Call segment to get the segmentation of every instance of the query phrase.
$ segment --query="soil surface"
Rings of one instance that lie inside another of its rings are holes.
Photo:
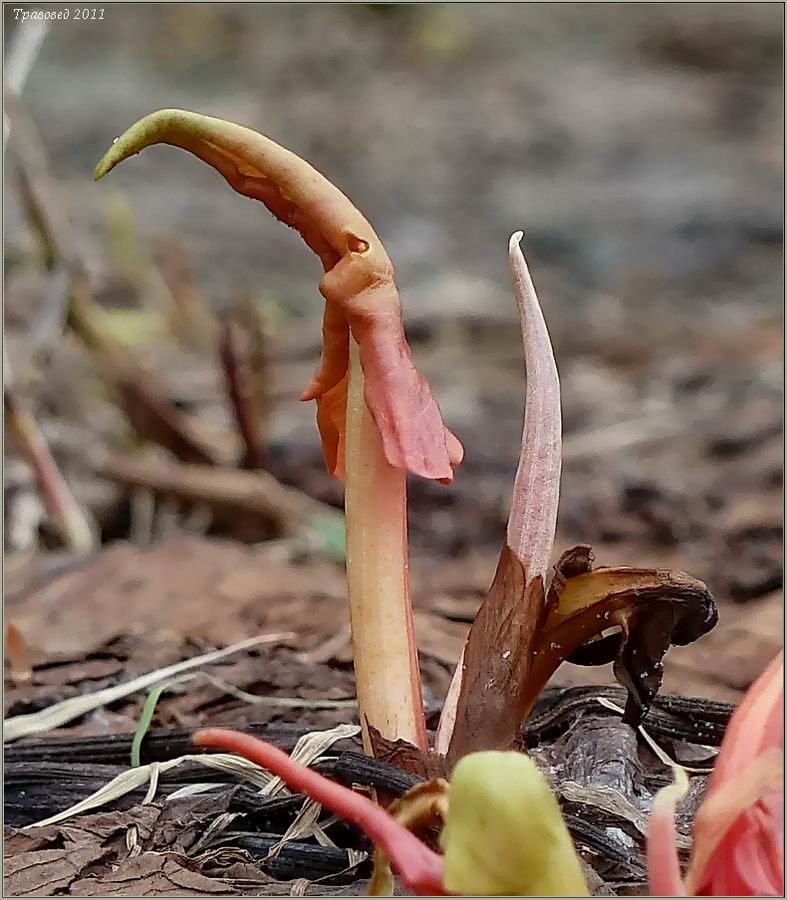
[[[299,736],[357,723],[339,519],[343,487],[325,473],[311,405],[297,402],[320,353],[318,266],[304,246],[260,207],[231,193],[211,170],[171,148],[152,148],[94,186],[91,169],[115,136],[148,111],[176,105],[248,124],[299,152],[336,182],[373,222],[395,263],[412,350],[467,454],[451,488],[416,480],[409,483],[412,591],[429,726],[433,728],[470,623],[491,582],[505,529],[520,440],[524,391],[522,351],[505,254],[509,234],[519,228],[557,355],[563,399],[564,462],[555,556],[578,542],[592,545],[597,564],[680,569],[704,580],[718,602],[720,624],[697,644],[670,650],[665,661],[664,694],[701,698],[697,705],[655,707],[645,729],[671,757],[699,769],[678,822],[685,839],[730,708],[783,644],[782,33],[782,9],[771,4],[310,6],[180,5],[107,7],[104,20],[52,26],[21,98],[49,156],[49,207],[62,211],[105,324],[149,374],[168,409],[184,416],[221,468],[195,482],[170,452],[138,439],[117,402],[118,373],[70,331],[47,331],[47,310],[66,301],[59,264],[47,267],[14,161],[33,158],[12,127],[6,224],[6,339],[15,395],[36,419],[78,503],[89,512],[99,539],[90,552],[67,550],[41,503],[32,471],[12,440],[5,461],[5,608],[33,667],[6,664],[5,716],[27,715],[259,635],[279,636],[193,670],[204,673],[165,692],[157,704],[141,762],[164,762],[188,752],[188,732],[204,723],[252,727],[290,750]],[[368,847],[354,830],[319,819],[272,853],[302,807],[300,797],[259,795],[248,783],[190,761],[165,774],[152,797],[143,784],[112,803],[40,829],[21,829],[77,802],[125,771],[148,689],[120,698],[6,746],[6,892],[12,895],[360,894],[369,872]],[[562,665],[525,739],[557,791],[596,893],[644,891],[644,825],[654,792],[669,779],[669,767],[602,701],[623,702],[609,667]],[[266,470],[280,484],[238,482],[243,455],[220,363],[218,313],[251,311],[263,334],[243,345],[262,397],[258,408]],[[350,729],[320,761],[336,779],[403,792],[400,769],[367,769]],[[6,41],[13,40],[13,11],[6,7]],[[193,789],[215,778],[212,795]]]

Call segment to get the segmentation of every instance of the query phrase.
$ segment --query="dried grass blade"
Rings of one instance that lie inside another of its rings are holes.
[[[312,732],[299,738],[290,756],[295,761],[307,766],[313,762],[337,741],[357,736],[362,729],[357,725],[342,724],[326,731]],[[282,779],[275,777],[260,793],[271,797],[283,790],[285,786]]]
[[[63,811],[47,818],[31,824],[27,828],[43,827],[58,823],[72,817],[112,802],[149,782],[151,775],[151,766],[147,765],[139,768],[129,770],[120,774],[86,798]],[[169,763],[160,764],[159,772],[172,767]]]
[[[262,795],[271,796],[282,790],[284,786],[282,781],[254,763],[233,754],[213,753],[209,754],[187,754],[175,759],[132,768],[116,777],[89,796],[61,812],[26,827],[42,827],[54,824],[112,802],[158,777],[184,762],[196,762],[209,768],[244,779],[259,788]],[[316,759],[338,740],[353,737],[360,733],[360,725],[341,725],[327,731],[310,733],[299,739],[292,753],[293,758],[307,765]]]
[[[336,815],[332,815],[321,824],[315,824],[312,830],[312,834],[319,845],[328,848],[336,848],[336,844],[326,833],[326,829],[340,821],[340,817]]]
[[[207,754],[209,755],[185,756],[181,759],[194,759],[204,766],[224,773],[241,777],[260,789],[264,789],[272,779],[270,773],[253,763],[231,754]]]
[[[166,797],[167,802],[173,800],[196,795],[219,789],[223,787],[222,783],[218,782],[199,782],[201,783],[190,784],[178,789]]]
[[[712,767],[695,767],[682,764],[673,759],[655,740],[643,726],[639,725],[637,729],[654,754],[664,765],[669,767],[674,770],[681,769],[685,772],[696,774],[708,774],[713,771]],[[607,698],[599,697],[595,699],[601,706],[623,715],[624,709]]]
[[[145,765],[125,771],[87,797],[63,811],[45,819],[31,824],[28,828],[43,827],[61,822],[72,817],[92,810],[110,803],[150,782],[155,766],[159,776],[185,762],[196,762],[209,768],[246,780],[258,787],[262,787],[270,781],[271,776],[257,765],[232,754],[187,754],[172,760]]]
[[[262,862],[266,863],[276,858],[284,845],[290,841],[298,840],[312,836],[322,810],[322,805],[310,799],[306,799],[298,813],[281,838],[270,850]]]
[[[210,845],[216,837],[226,831],[233,822],[243,814],[236,812],[234,813],[226,812],[218,815],[208,826],[193,846],[189,850],[189,854],[194,858],[198,858],[203,851],[207,851],[207,856],[211,857]]]
[[[640,810],[620,792],[606,785],[597,785],[589,788],[574,781],[568,781],[560,784],[557,789],[557,793],[568,802],[592,806],[623,819],[631,824],[643,837],[647,837],[648,829],[648,816]],[[681,849],[691,849],[691,838],[683,835],[678,835],[677,846]]]
[[[10,742],[34,734],[47,732],[87,713],[191,669],[210,664],[234,653],[259,645],[283,642],[294,637],[292,632],[283,632],[255,637],[207,654],[147,673],[128,682],[85,695],[69,699],[34,713],[15,716],[3,721],[3,742]]]

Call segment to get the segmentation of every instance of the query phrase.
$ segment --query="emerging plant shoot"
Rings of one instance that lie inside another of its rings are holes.
[[[323,353],[315,375],[301,397],[317,401],[317,421],[328,471],[346,480],[347,565],[358,698],[367,749],[371,749],[370,725],[388,739],[404,739],[424,750],[426,746],[419,669],[414,640],[408,582],[405,476],[407,472],[448,483],[463,454],[460,442],[445,428],[435,397],[414,366],[404,333],[401,308],[391,261],[375,231],[344,194],[301,158],[265,137],[242,126],[181,110],[161,110],[140,120],[114,143],[96,169],[98,179],[126,158],[153,144],[167,143],[187,150],[218,170],[237,192],[263,203],[276,218],[295,229],[321,260],[324,272],[319,288],[326,302],[323,323]]]

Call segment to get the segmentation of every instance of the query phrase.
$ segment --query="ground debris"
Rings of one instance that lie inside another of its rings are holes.
[[[45,741],[23,740],[6,748],[6,787],[7,851],[25,860],[24,854],[62,852],[64,846],[90,850],[78,869],[57,856],[63,893],[97,895],[101,886],[130,892],[133,881],[149,877],[148,857],[168,860],[150,891],[182,891],[244,894],[252,880],[265,886],[265,894],[282,894],[292,879],[307,878],[311,883],[306,893],[326,894],[335,880],[352,892],[359,891],[370,871],[368,857],[353,863],[346,852],[370,852],[366,840],[346,824],[331,825],[330,835],[337,846],[323,847],[303,839],[285,842],[275,857],[269,856],[302,808],[302,798],[285,793],[269,796],[190,761],[162,774],[152,802],[143,786],[100,812],[75,817],[60,824],[21,831],[18,827],[72,805],[125,769],[132,735],[111,735],[102,738],[52,737]],[[522,736],[560,799],[570,829],[586,861],[597,874],[589,880],[594,894],[608,895],[610,885],[640,892],[645,878],[644,837],[649,806],[656,791],[670,781],[672,773],[612,708],[626,696],[623,688],[616,686],[603,688],[581,687],[545,692]],[[665,695],[657,698],[642,727],[669,753],[718,746],[732,708],[723,703]],[[363,755],[355,739],[341,742],[313,765],[320,771],[346,785],[365,785],[395,798],[418,781],[395,764]],[[158,729],[148,734],[142,758],[164,761],[193,751],[189,729]],[[677,809],[677,821],[682,847],[707,780],[703,774],[693,775],[689,794]],[[256,724],[248,729],[290,751],[303,731],[302,725]],[[714,756],[706,749],[703,764],[711,768]],[[203,880],[216,881],[215,891]]]

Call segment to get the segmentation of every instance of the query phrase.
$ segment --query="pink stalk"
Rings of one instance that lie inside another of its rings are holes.
[[[348,587],[357,690],[365,750],[374,754],[368,726],[373,725],[387,740],[404,739],[423,750],[427,750],[427,744],[419,667],[413,630],[412,611],[409,594],[406,489],[406,470],[390,466],[386,458],[379,431],[364,400],[364,377],[356,342],[351,340],[345,443],[345,502]]]
[[[193,741],[196,745],[213,747],[237,754],[262,767],[281,778],[291,790],[304,794],[362,830],[370,839],[391,861],[393,867],[409,889],[424,895],[443,896],[442,858],[427,847],[382,808],[370,800],[302,765],[277,748],[257,738],[227,729],[207,728],[194,733]]]

